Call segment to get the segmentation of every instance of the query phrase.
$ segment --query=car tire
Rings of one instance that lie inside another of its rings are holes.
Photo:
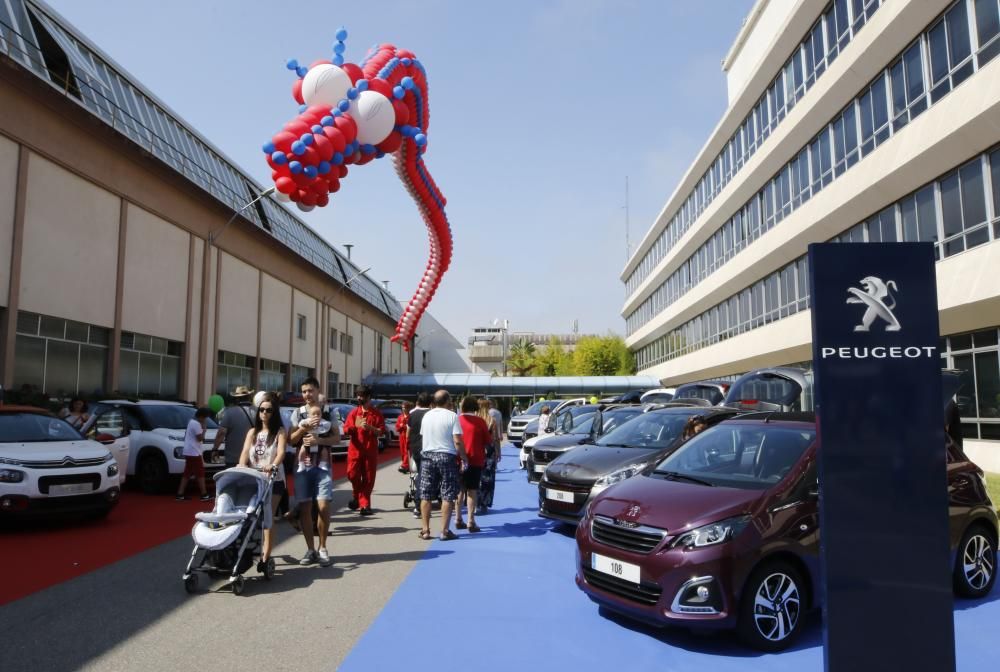
[[[136,476],[141,490],[147,494],[158,494],[165,489],[169,475],[166,462],[162,455],[157,452],[149,452],[141,456],[136,471]]]
[[[965,531],[957,550],[953,575],[953,586],[956,594],[963,597],[977,599],[989,594],[996,580],[997,548],[995,538],[986,527],[980,524],[974,524]]]
[[[737,630],[740,639],[751,648],[767,652],[781,651],[792,644],[801,631],[806,606],[805,583],[799,571],[787,562],[775,561],[760,565],[751,575],[745,584],[741,600]]]

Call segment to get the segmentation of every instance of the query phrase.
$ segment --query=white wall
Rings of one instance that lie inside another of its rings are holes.
[[[12,259],[13,225],[17,180],[18,158],[18,145],[4,137],[0,135],[0,306],[6,306],[10,287],[10,268]]]
[[[262,277],[261,311],[262,315],[261,330],[261,344],[260,357],[280,362],[286,362],[288,358],[290,333],[289,324],[290,307],[292,299],[292,290],[291,286],[265,273]]]
[[[758,0],[748,16],[747,21],[738,37],[743,42],[737,47],[738,51],[731,55],[726,79],[729,103],[732,104],[751,78],[761,61],[784,30],[788,19],[796,5],[801,4],[799,0]]]
[[[219,343],[217,349],[253,356],[257,353],[257,311],[259,274],[257,269],[237,258],[223,252],[220,282],[219,319]]]
[[[293,323],[292,334],[292,363],[296,365],[315,368],[316,364],[316,342],[315,338],[317,313],[316,300],[297,290],[293,290],[294,296],[294,310],[292,316]],[[296,325],[294,321],[299,314],[306,316],[305,340],[299,339],[296,330]]]
[[[20,295],[20,310],[61,317],[109,328],[114,326],[120,208],[119,198],[36,154],[31,154],[29,160]]]

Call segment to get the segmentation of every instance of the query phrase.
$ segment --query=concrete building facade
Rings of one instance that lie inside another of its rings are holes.
[[[1000,363],[998,359],[1000,312],[1000,80],[1000,6],[995,0],[758,0],[724,62],[730,105],[622,272],[627,340],[641,372],[670,384],[735,374],[758,367],[805,361],[811,358],[807,244],[814,242],[932,241],[936,246],[942,365],[964,370],[965,384],[959,394],[968,449],[982,465],[1000,470]]]

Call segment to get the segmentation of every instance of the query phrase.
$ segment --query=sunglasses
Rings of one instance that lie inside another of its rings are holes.
[[[268,413],[273,412],[273,407],[267,406],[269,407],[265,407],[261,406],[258,410],[262,413]]]

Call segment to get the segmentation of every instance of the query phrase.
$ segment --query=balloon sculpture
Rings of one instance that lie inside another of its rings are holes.
[[[418,206],[429,232],[430,254],[426,269],[415,293],[403,311],[391,341],[401,341],[406,351],[422,316],[452,258],[452,235],[444,209],[446,201],[425,167],[422,157],[427,148],[427,128],[429,120],[428,91],[425,70],[413,53],[388,44],[374,45],[360,66],[344,62],[346,29],[337,30],[332,60],[318,60],[307,69],[292,58],[286,65],[299,76],[292,88],[292,96],[300,105],[299,114],[263,146],[279,200],[293,201],[305,212],[329,204],[329,194],[337,192],[351,164],[360,165],[391,154],[397,173]]]

